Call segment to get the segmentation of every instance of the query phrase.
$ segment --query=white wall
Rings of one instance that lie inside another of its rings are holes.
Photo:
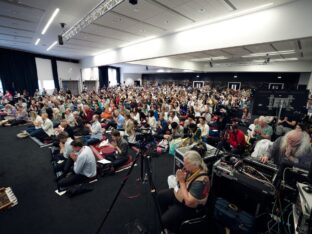
[[[98,67],[95,67],[91,68],[86,68],[82,69],[82,81],[91,80],[97,81],[96,82],[96,90],[100,89],[99,88],[99,72]]]
[[[310,76],[307,88],[311,91],[309,92],[312,93],[312,74],[311,72]]]
[[[54,84],[52,68],[52,64],[50,59],[35,58],[36,65],[37,71],[37,75],[38,79],[39,87],[44,88],[46,88],[46,91],[51,95],[55,87]]]
[[[59,79],[60,87],[62,87],[62,80],[73,80],[79,81],[79,90],[81,93],[82,88],[82,84],[81,82],[82,78],[81,71],[81,67],[79,63],[73,63],[69,62],[57,61],[57,70]]]
[[[123,73],[123,75],[121,77],[121,85],[124,85],[124,81],[125,81],[125,85],[129,86],[130,85],[134,85],[134,81],[140,80],[138,81],[140,81],[142,85],[142,74],[132,73]]]

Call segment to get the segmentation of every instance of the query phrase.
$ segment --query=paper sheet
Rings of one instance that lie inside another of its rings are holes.
[[[110,164],[111,162],[111,161],[104,159],[97,161],[98,163],[105,164]]]

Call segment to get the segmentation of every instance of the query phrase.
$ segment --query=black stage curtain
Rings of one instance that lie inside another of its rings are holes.
[[[117,75],[117,81],[119,85],[123,85],[120,83],[120,68],[119,67],[115,67]]]
[[[8,90],[12,92],[16,91],[21,93],[26,89],[32,96],[37,88],[38,90],[38,81],[36,65],[35,60],[35,56],[31,54],[22,52],[3,49],[0,48],[0,75],[2,82],[4,91]]]
[[[99,79],[100,89],[104,88],[105,86],[107,89],[108,85],[108,66],[101,66],[97,69],[99,69]]]
[[[55,87],[59,92],[60,88],[58,76],[57,67],[56,59],[54,57],[52,60],[51,58],[52,66],[53,79],[54,81]]]
[[[119,67],[105,66],[100,66],[99,69],[99,76],[100,88],[106,87],[110,86],[109,85],[108,70],[109,68],[116,69],[117,81],[119,85],[121,85],[120,82],[120,69]]]

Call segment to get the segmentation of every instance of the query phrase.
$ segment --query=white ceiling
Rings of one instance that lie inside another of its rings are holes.
[[[226,15],[233,12],[252,8],[264,4],[273,2],[274,6],[290,2],[295,0],[138,0],[138,5],[132,5],[126,0],[121,4],[87,27],[76,36],[62,46],[57,46],[49,51],[45,51],[53,42],[57,40],[57,36],[63,32],[59,23],[65,22],[68,28],[72,26],[98,4],[101,0],[89,0],[87,1],[75,0],[0,0],[0,47],[12,48],[64,57],[80,59],[97,53],[106,49],[117,48],[123,44],[151,36],[159,36],[171,33],[179,28],[187,26],[203,21]],[[214,56],[243,55],[251,52],[264,52],[271,48],[266,48],[267,45],[249,46],[245,48],[233,48],[220,51],[209,51],[209,56]],[[56,8],[60,8],[60,11],[45,35],[41,35],[42,29]],[[296,46],[296,42],[289,42],[289,45],[284,43],[279,43],[273,44],[277,49],[285,47],[291,47],[292,43]],[[301,40],[302,47],[311,47],[311,40]],[[203,54],[194,53],[193,58],[205,56],[206,52]],[[33,45],[38,38],[42,38],[38,46]]]
[[[226,48],[218,50],[203,51],[176,55],[168,57],[184,61],[203,63],[206,66],[211,66],[210,61],[212,62],[213,66],[226,66],[241,65],[260,64],[264,64],[267,59],[270,59],[269,63],[276,62],[297,61],[312,61],[312,38],[306,38],[294,40],[268,43],[264,44],[248,45],[240,47]],[[263,53],[263,56],[258,56],[250,57],[250,55],[256,53]],[[224,57],[222,59],[214,58],[222,56]],[[276,53],[270,56],[270,52]]]

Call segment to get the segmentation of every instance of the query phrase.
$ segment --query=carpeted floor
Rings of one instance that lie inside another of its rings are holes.
[[[127,171],[122,172],[112,176],[101,177],[95,184],[92,184],[93,191],[78,196],[73,198],[68,198],[65,194],[61,197],[53,192],[56,188],[50,160],[50,153],[49,148],[40,148],[34,142],[29,139],[18,139],[15,135],[26,127],[14,127],[10,128],[0,128],[0,187],[4,186],[6,187],[10,186],[18,199],[19,205],[0,213],[0,234],[17,234],[30,233],[34,234],[38,233],[43,234],[51,233],[56,234],[69,234],[73,233],[78,234],[91,234],[95,233],[115,195]],[[125,226],[128,223],[138,219],[147,226],[151,232],[157,233],[156,223],[157,217],[151,196],[149,192],[149,186],[136,181],[140,174],[140,164],[133,171],[130,177],[118,199],[116,204],[104,225],[101,233],[111,234],[127,233]],[[168,175],[172,173],[173,167],[173,160],[171,156],[161,156],[153,159],[151,164],[152,168],[154,181],[158,190],[166,188],[167,184],[166,179]],[[128,199],[132,196],[136,198]]]

